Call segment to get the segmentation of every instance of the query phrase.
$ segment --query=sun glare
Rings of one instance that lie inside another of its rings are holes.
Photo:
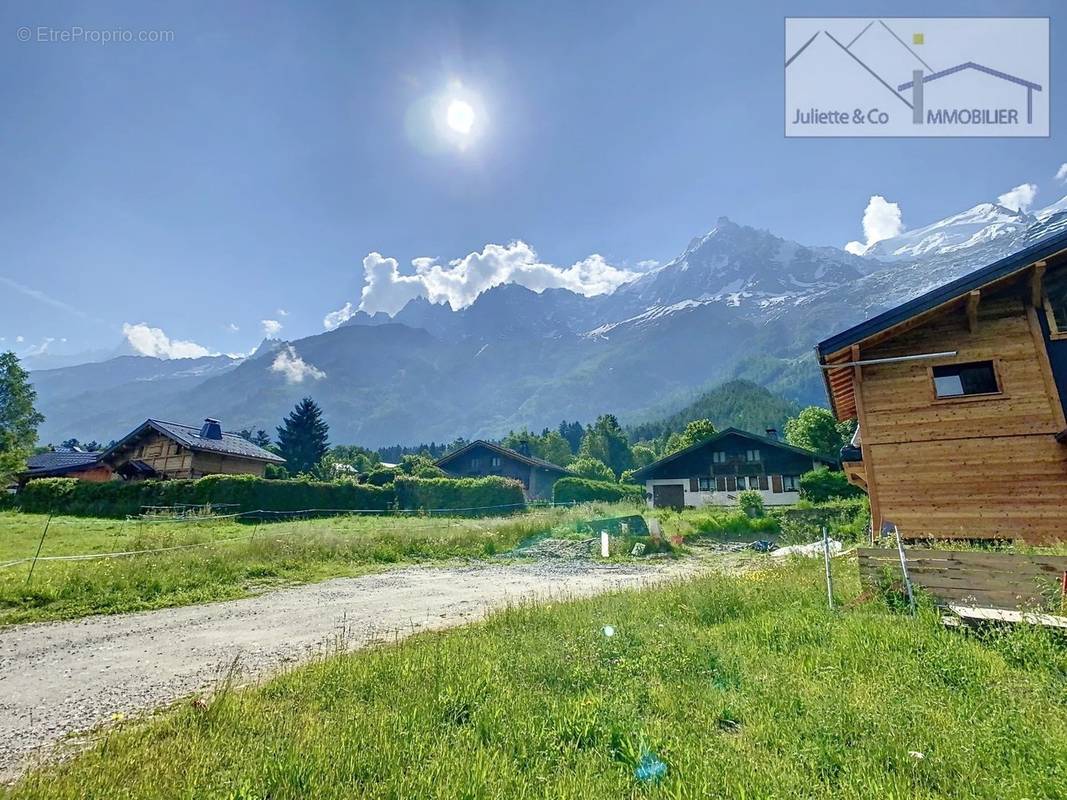
[[[473,107],[466,101],[459,99],[453,99],[448,106],[446,114],[446,120],[449,128],[458,133],[466,135],[471,131],[475,121],[475,113]]]

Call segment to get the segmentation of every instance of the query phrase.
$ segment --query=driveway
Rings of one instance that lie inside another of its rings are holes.
[[[413,632],[459,625],[519,599],[586,595],[616,588],[635,586],[693,572],[696,566],[691,560],[617,564],[580,560],[543,559],[532,563],[403,568],[375,574],[283,589],[246,599],[132,614],[94,617],[66,622],[29,624],[0,629],[0,778],[9,782],[68,733],[90,730],[120,715],[137,714],[214,685],[236,658],[244,676],[256,678],[309,657],[341,641],[350,649]]]

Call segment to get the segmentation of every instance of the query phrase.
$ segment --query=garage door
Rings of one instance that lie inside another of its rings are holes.
[[[680,484],[653,485],[653,505],[656,507],[667,507],[680,509],[684,507],[684,486]]]

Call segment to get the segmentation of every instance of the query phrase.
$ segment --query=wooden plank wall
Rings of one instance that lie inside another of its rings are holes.
[[[1063,611],[1062,580],[1067,567],[1067,557],[974,552],[961,552],[911,549],[906,551],[909,575],[916,586],[920,586],[942,602],[993,608],[1009,609]],[[857,551],[861,581],[869,585],[876,584],[886,571],[895,580],[901,580],[899,557],[896,549],[877,549],[861,548]]]
[[[862,358],[879,358],[943,350],[958,350],[958,356],[940,361],[918,361],[863,367],[862,382],[856,387],[863,410],[861,424],[867,474],[879,520],[895,523],[906,538],[1022,538],[1037,542],[1067,536],[1067,448],[1053,438],[1061,430],[1058,398],[1050,396],[1026,307],[1018,294],[982,299],[978,307],[976,329],[970,329],[965,308],[945,312],[929,322],[888,341],[863,350]],[[1003,392],[995,396],[939,400],[934,397],[930,371],[933,364],[988,360],[994,360]]]

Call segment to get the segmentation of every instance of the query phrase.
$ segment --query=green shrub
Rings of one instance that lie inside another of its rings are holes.
[[[553,501],[559,503],[608,502],[626,501],[644,502],[646,496],[644,487],[605,481],[597,481],[579,477],[566,477],[557,481],[554,486]]]
[[[382,486],[392,483],[395,479],[398,473],[397,469],[392,467],[388,468],[383,468],[373,470],[367,474],[365,481],[369,485]]]
[[[715,536],[727,536],[744,539],[760,538],[777,535],[779,531],[779,523],[775,517],[767,516],[753,518],[743,511],[730,509],[728,510],[712,510],[704,514],[692,517],[688,520],[698,532]]]
[[[789,508],[774,509],[773,515],[778,519],[783,543],[807,543],[821,538],[821,530],[825,526],[832,538],[846,542],[859,541],[866,532],[870,514],[867,496],[855,498],[833,500],[815,505],[802,504]]]
[[[864,494],[859,488],[849,484],[843,472],[821,468],[804,473],[800,479],[800,492],[801,498],[817,503],[824,502],[828,500],[858,497]]]
[[[615,475],[609,466],[599,459],[588,456],[580,456],[570,463],[569,469],[577,475],[588,480],[610,482],[615,482]]]
[[[304,480],[269,480],[249,475],[212,475],[196,480],[180,480],[135,482],[113,481],[93,483],[67,478],[53,478],[30,481],[18,496],[19,507],[25,512],[58,513],[75,516],[121,517],[139,514],[144,506],[172,506],[182,504],[235,504],[240,511],[264,510],[291,511],[315,508],[353,510],[359,509],[386,510],[395,504],[395,494],[391,486],[380,487],[355,484],[351,482],[323,482]]]
[[[764,504],[762,494],[757,490],[750,489],[740,492],[738,499],[739,508],[746,513],[749,517],[756,518],[764,516]]]
[[[401,508],[418,510],[435,509],[445,509],[500,512],[501,507],[512,507],[519,511],[526,505],[522,484],[517,480],[495,476],[480,478],[426,478],[397,476],[393,485],[398,503]]]
[[[14,510],[17,506],[17,502],[16,495],[0,489],[0,511],[9,510]]]

